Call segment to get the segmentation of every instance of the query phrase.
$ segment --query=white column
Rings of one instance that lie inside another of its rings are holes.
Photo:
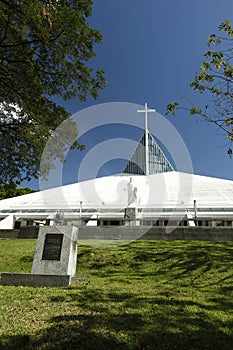
[[[80,221],[80,227],[82,224],[82,206],[83,202],[81,200],[80,203],[80,209],[79,213]]]

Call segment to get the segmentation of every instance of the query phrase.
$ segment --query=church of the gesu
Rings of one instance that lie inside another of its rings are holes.
[[[42,191],[0,201],[0,229],[11,229],[34,225],[48,225],[105,226],[134,226],[173,227],[196,226],[215,227],[220,226],[233,227],[233,181],[179,172],[175,170],[164,153],[148,130],[148,113],[156,111],[148,108],[145,103],[145,109],[137,111],[145,114],[145,131],[138,143],[132,155],[121,174],[94,179]]]
[[[10,229],[30,225],[47,225],[51,226],[55,224],[85,226],[173,226],[222,226],[233,227],[233,181],[179,172],[175,171],[173,167],[151,134],[146,129],[139,142],[131,158],[121,174],[99,178],[46,190],[0,201],[0,229]]]

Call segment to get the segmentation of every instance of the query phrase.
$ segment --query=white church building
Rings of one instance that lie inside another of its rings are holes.
[[[0,201],[0,229],[10,229],[28,225],[52,225],[61,223],[66,225],[89,226],[165,226],[169,225],[182,226],[224,226],[233,227],[233,181],[179,172],[175,171],[163,152],[149,132],[147,136],[145,132],[138,144],[131,158],[121,174],[104,177],[58,187]],[[146,163],[146,155],[145,148],[146,138],[148,143],[148,162]]]
[[[155,111],[147,108],[147,103],[144,110],[138,110],[145,113],[145,130],[125,168],[121,174],[98,178],[45,190],[0,201],[0,229],[7,229],[18,228],[22,226],[63,224],[64,225],[91,226],[156,226],[160,227],[169,226],[206,226],[213,227],[220,226],[233,227],[233,181],[222,179],[179,172],[175,170],[156,141],[148,130],[147,113]]]

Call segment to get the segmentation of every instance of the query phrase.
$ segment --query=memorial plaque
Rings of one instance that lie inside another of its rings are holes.
[[[62,246],[63,238],[63,234],[46,234],[43,252],[42,259],[43,260],[60,260]]]

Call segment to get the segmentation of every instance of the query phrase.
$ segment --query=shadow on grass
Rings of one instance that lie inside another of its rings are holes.
[[[71,349],[88,350],[168,350],[172,349],[183,350],[231,350],[233,342],[233,320],[219,321],[217,317],[209,317],[209,312],[214,308],[222,310],[233,306],[225,298],[216,298],[207,305],[197,301],[187,300],[180,300],[162,295],[143,297],[132,292],[125,293],[119,290],[109,292],[89,287],[90,289],[81,291],[74,288],[64,295],[48,295],[49,303],[59,304],[68,302],[71,306],[66,314],[62,311],[60,316],[54,316],[49,319],[49,326],[32,335],[17,335],[9,337],[1,337],[0,344],[0,350],[67,350]]]
[[[19,261],[23,263],[32,263],[33,261],[33,256],[31,255],[26,255],[22,257]]]
[[[172,349],[183,350],[228,350],[232,349],[233,337],[225,333],[215,324],[209,322],[200,314],[197,319],[191,319],[186,312],[176,316],[179,321],[166,320],[162,315],[158,315],[158,320],[155,314],[153,321],[148,327],[144,328],[145,322],[143,316],[136,313],[126,314],[123,313],[114,315],[104,312],[105,313],[69,315],[54,317],[50,320],[51,326],[44,330],[34,336],[14,336],[0,340],[0,348],[3,350],[30,350],[34,349],[53,350],[67,350],[71,349],[88,350],[155,350],[168,350]]]
[[[116,316],[98,315],[92,315],[81,314],[77,315],[67,315],[51,318],[50,323],[51,321],[52,326],[43,331],[39,334],[30,337],[26,335],[24,336],[18,336],[6,337],[0,341],[0,346],[1,350],[9,350],[14,349],[21,350],[38,349],[61,350],[75,349],[86,350],[104,350],[102,349],[120,350],[129,349],[129,340],[122,338],[120,333],[125,327],[127,325],[135,330],[139,329],[142,326],[143,322],[140,316],[136,315],[120,315]]]
[[[59,316],[51,317],[45,328],[32,335],[4,337],[0,341],[0,348],[4,350],[18,349],[61,350],[73,349],[86,350],[168,350],[172,349],[183,350],[232,350],[233,338],[233,322],[229,314],[233,307],[232,298],[232,279],[228,272],[232,267],[232,246],[213,244],[199,244],[195,246],[191,243],[175,243],[169,246],[163,243],[156,250],[153,242],[145,244],[142,250],[133,245],[122,249],[117,253],[107,256],[104,251],[100,255],[89,250],[79,257],[80,265],[85,266],[99,281],[103,278],[106,284],[93,286],[87,281],[66,293],[59,295],[52,293],[46,297],[53,303],[51,310],[55,309],[55,303],[59,309],[59,303],[69,304],[69,309],[59,312]],[[148,272],[150,277],[149,292],[144,288],[143,296],[140,293],[140,285],[147,282],[144,278]],[[216,276],[210,281],[214,287],[210,294],[208,286],[209,282],[208,277],[217,270]],[[195,300],[192,300],[193,280],[197,278]],[[178,280],[184,278],[181,287],[177,287]],[[173,279],[173,284],[167,289],[167,284]],[[143,262],[146,268],[137,269]],[[156,282],[160,289],[156,291]],[[132,276],[132,290],[130,283]],[[130,286],[125,287],[127,281]],[[134,286],[133,281],[137,290],[133,290]],[[160,269],[156,268],[160,264]]]
[[[209,311],[218,309],[221,311],[225,309],[232,309],[232,303],[229,299],[217,298],[207,305],[197,301],[187,300],[181,300],[160,295],[153,297],[136,295],[132,292],[127,293],[119,291],[103,292],[91,288],[78,296],[71,293],[66,297],[72,298],[74,303],[78,304],[85,313],[67,315],[51,318],[53,326],[47,329],[39,338],[35,345],[39,348],[48,349],[66,349],[73,348],[90,350],[94,349],[98,350],[107,349],[113,350],[117,349],[140,350],[168,350],[172,349],[183,350],[231,350],[233,342],[233,319],[223,322],[214,317],[209,318]],[[50,343],[56,344],[52,348]]]

